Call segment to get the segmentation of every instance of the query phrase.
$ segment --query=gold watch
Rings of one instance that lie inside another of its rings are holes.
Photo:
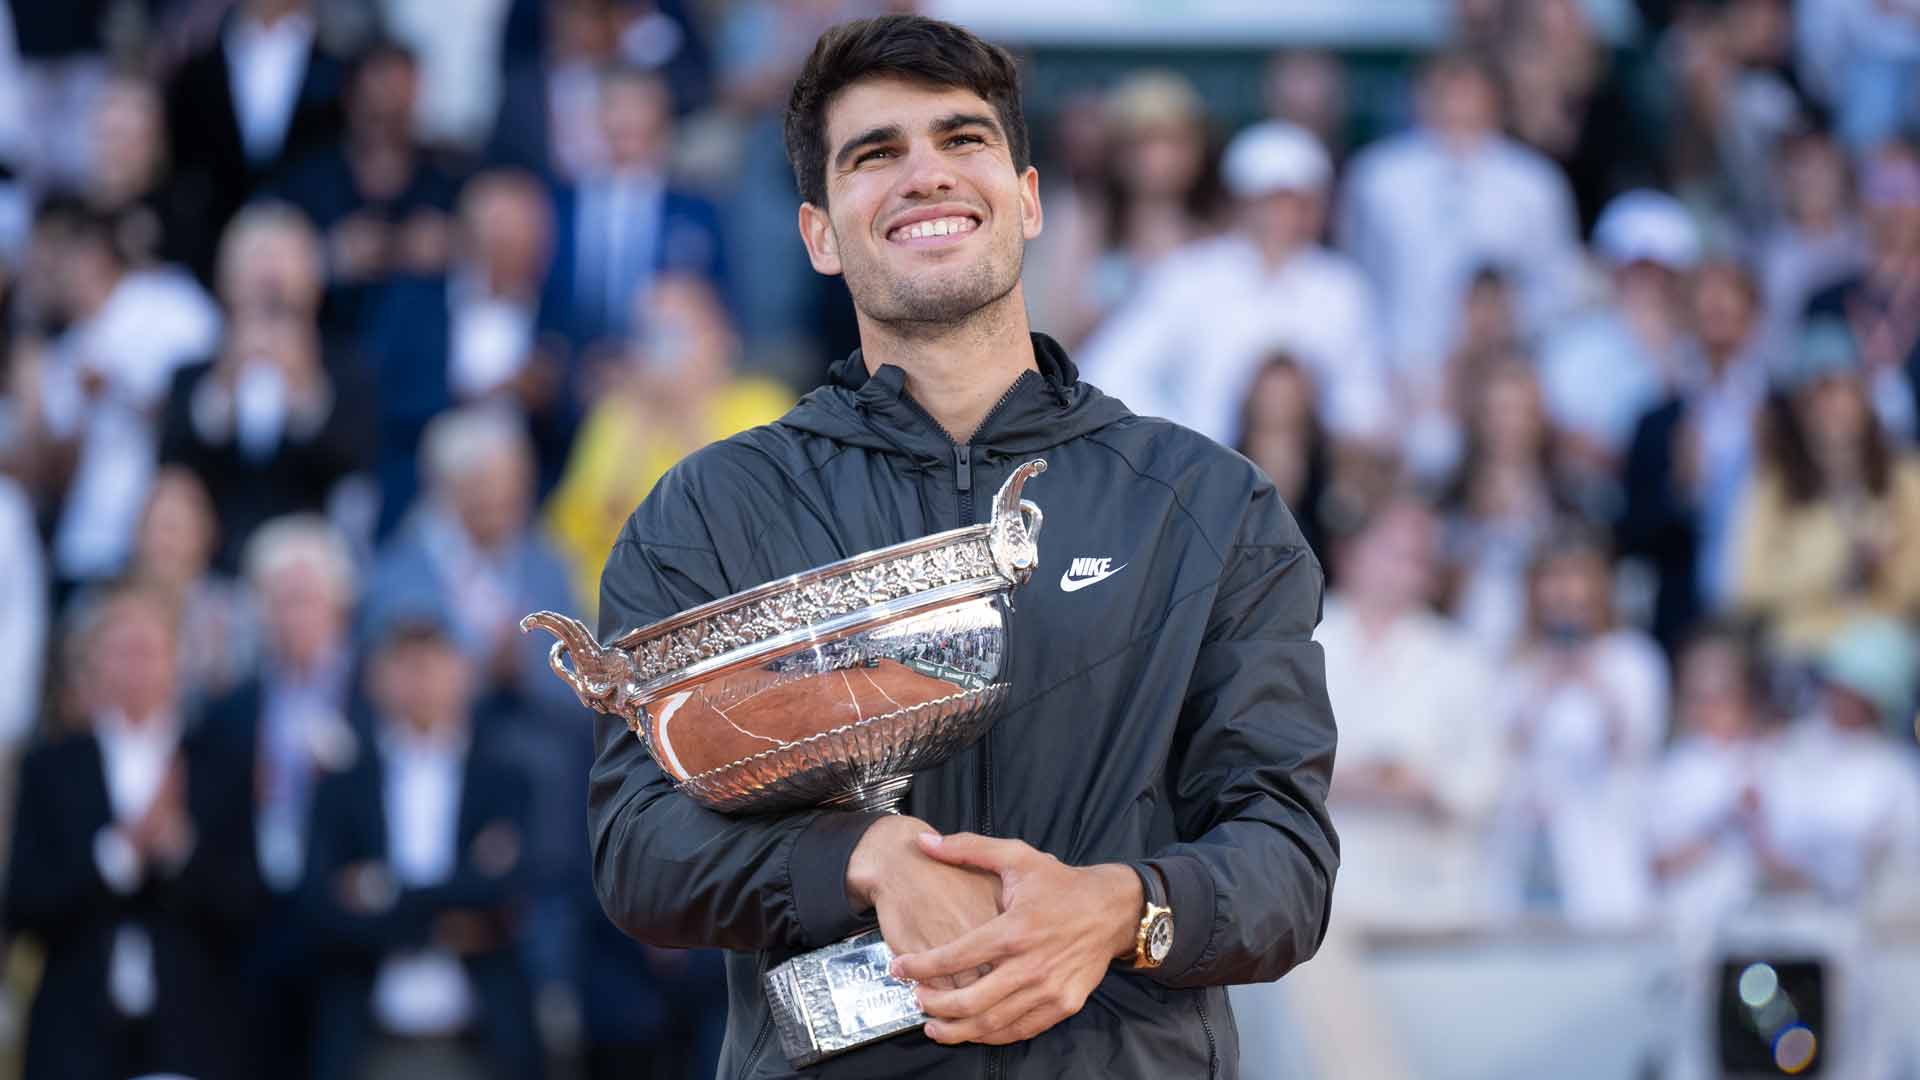
[[[1168,903],[1165,890],[1158,871],[1151,866],[1136,863],[1131,865],[1141,880],[1143,887],[1144,909],[1136,935],[1132,967],[1144,970],[1157,968],[1164,963],[1171,951],[1174,939],[1173,913]]]

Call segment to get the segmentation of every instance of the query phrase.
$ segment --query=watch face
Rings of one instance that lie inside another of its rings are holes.
[[[1157,965],[1163,962],[1171,950],[1173,942],[1173,921],[1170,913],[1162,913],[1154,921],[1148,932],[1147,953],[1152,962]]]

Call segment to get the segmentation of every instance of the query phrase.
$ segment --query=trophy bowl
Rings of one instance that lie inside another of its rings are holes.
[[[915,770],[937,764],[974,742],[992,725],[1005,699],[1008,617],[1012,593],[1036,568],[1042,513],[1019,492],[1046,465],[1037,459],[1017,468],[996,495],[990,521],[879,549],[737,593],[625,633],[603,646],[580,621],[551,611],[528,615],[521,626],[555,634],[549,664],[589,708],[622,718],[681,791],[709,808],[730,813],[761,813],[821,806],[876,810],[897,809]]]

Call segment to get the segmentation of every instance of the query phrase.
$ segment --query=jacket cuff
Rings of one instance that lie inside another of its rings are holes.
[[[1144,864],[1157,868],[1167,883],[1169,905],[1173,913],[1174,941],[1166,960],[1151,974],[1163,981],[1179,980],[1199,963],[1212,937],[1216,903],[1214,882],[1204,863],[1190,856],[1169,856],[1146,860]]]
[[[846,891],[846,874],[851,855],[868,828],[886,815],[881,813],[827,811],[818,814],[800,833],[789,852],[788,872],[797,919],[810,948],[833,943],[873,924],[870,914],[855,912]]]

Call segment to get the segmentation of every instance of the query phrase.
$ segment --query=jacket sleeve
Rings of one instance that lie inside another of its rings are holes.
[[[1153,977],[1171,986],[1200,986],[1274,980],[1313,955],[1326,930],[1339,846],[1326,806],[1336,739],[1321,647],[1310,638],[1321,613],[1322,569],[1276,494],[1265,485],[1256,494],[1236,544],[1225,553],[1225,565],[1184,703],[1168,773],[1169,797],[1181,841],[1146,860],[1166,879],[1176,924],[1173,949]]]
[[[809,949],[843,938],[869,922],[853,911],[845,891],[846,864],[857,842],[879,814],[827,811],[735,817],[705,809],[678,791],[622,720],[602,715],[596,718],[597,758],[590,775],[589,824],[596,890],[607,916],[626,933],[648,944],[673,947],[720,947],[743,951]],[[699,542],[704,528],[678,520],[695,513],[670,473],[617,540],[601,581],[600,632],[601,640],[733,592],[711,547]]]

